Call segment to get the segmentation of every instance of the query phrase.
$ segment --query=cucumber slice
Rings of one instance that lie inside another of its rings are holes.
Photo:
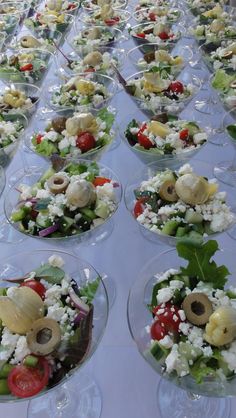
[[[211,230],[210,226],[210,222],[205,222],[204,227],[204,232],[208,235],[210,235],[214,233],[215,232]]]
[[[108,206],[104,201],[100,200],[99,199],[96,203],[95,209],[94,211],[95,215],[96,215],[101,218],[104,219],[108,218],[109,214],[110,214],[110,210]]]
[[[168,220],[164,225],[161,231],[162,231],[163,234],[168,235],[174,236],[179,225],[179,222],[178,222],[174,220]]]
[[[97,217],[96,213],[92,210],[88,208],[81,208],[80,211],[81,213],[92,220],[93,220]]]
[[[29,212],[29,208],[23,207],[17,210],[17,211],[12,213],[11,218],[13,222],[17,222],[22,221]]]
[[[180,355],[185,357],[188,361],[190,360],[194,361],[199,357],[202,355],[201,349],[197,347],[196,347],[191,344],[187,342],[179,342],[178,349],[178,351]]]
[[[185,221],[189,224],[197,224],[202,223],[203,219],[202,215],[190,209],[188,209],[185,214]]]
[[[177,229],[176,233],[176,237],[181,237],[185,235],[186,235],[186,234],[188,231],[188,227],[183,227],[179,226]]]
[[[62,232],[67,232],[70,228],[75,222],[74,219],[71,218],[66,216],[64,216],[59,219],[59,230]]]
[[[151,354],[154,356],[157,361],[160,361],[162,358],[167,357],[168,353],[169,355],[169,350],[162,346],[156,341],[155,341],[152,346],[150,350]]]
[[[47,169],[44,174],[40,177],[39,182],[43,188],[44,183],[51,177],[55,174],[55,170],[51,167]]]

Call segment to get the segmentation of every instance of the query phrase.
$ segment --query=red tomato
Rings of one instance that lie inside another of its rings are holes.
[[[183,93],[184,89],[184,88],[183,84],[179,81],[175,81],[171,83],[170,82],[169,89],[169,90],[173,91],[175,93],[181,93],[179,94]]]
[[[169,302],[168,301],[163,309],[161,305],[159,305],[153,309],[153,313],[154,313],[157,320],[166,331],[167,334],[169,331],[173,333],[178,333],[179,329],[179,324],[182,322],[179,315],[179,308],[175,305]],[[162,313],[158,313],[159,309]]]
[[[36,143],[39,144],[42,142],[43,135],[39,134],[36,136]]]
[[[33,290],[43,299],[45,298],[45,295],[46,289],[42,283],[36,280],[32,279],[32,280],[25,281],[20,284],[21,287],[24,286],[31,288]]]
[[[76,8],[76,5],[72,3],[68,5],[67,10],[70,10]]]
[[[152,145],[152,143],[147,136],[143,134],[141,128],[140,130],[137,134],[137,138],[140,145],[144,147],[145,149],[149,149],[155,146],[153,143]]]
[[[76,146],[83,152],[81,153],[86,152],[94,148],[96,144],[96,142],[94,137],[91,133],[87,132],[84,132],[79,135],[78,136],[76,140]]]
[[[167,332],[164,327],[163,328],[159,322],[160,321],[155,321],[152,325],[150,330],[151,336],[153,340],[160,340],[164,338],[167,334]]]
[[[120,19],[118,16],[114,16],[116,17],[112,17],[111,19],[106,19],[104,22],[107,24],[105,25],[112,26],[118,23]]]
[[[156,17],[155,13],[151,12],[149,14],[149,19],[152,21],[156,21],[157,15]]]
[[[96,68],[91,67],[87,68],[84,72],[89,73],[97,71],[94,69]]]
[[[20,71],[31,71],[33,68],[33,64],[30,63],[25,65],[21,67],[20,66]]]
[[[137,200],[134,207],[134,214],[135,218],[136,218],[143,213],[144,209],[144,204],[143,206],[144,202],[145,204],[146,198],[141,198]]]
[[[102,186],[106,183],[110,183],[111,181],[110,179],[103,177],[96,177],[93,182],[93,184],[96,188],[98,186]]]
[[[145,33],[137,33],[136,36],[141,38],[145,38]]]
[[[40,392],[47,384],[49,379],[50,372],[50,368],[48,363],[46,359],[42,357],[39,357],[38,365],[35,367],[28,367],[24,365],[19,365],[13,368],[9,374],[7,382],[9,389],[13,395],[17,396],[21,398],[25,398],[33,396]]]
[[[158,35],[160,39],[165,40],[169,39],[169,35],[167,33],[163,31],[164,32],[160,32]]]
[[[189,130],[187,129],[183,129],[183,130],[179,132],[179,138],[182,140],[186,140],[189,136]]]

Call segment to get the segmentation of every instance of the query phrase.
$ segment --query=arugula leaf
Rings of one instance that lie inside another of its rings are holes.
[[[92,303],[93,300],[99,285],[101,278],[102,277],[98,276],[97,279],[91,282],[90,282],[85,286],[79,289],[80,296],[84,296],[87,298],[87,302],[88,304]]]
[[[212,365],[208,364],[207,359],[202,356],[197,360],[195,361],[194,365],[190,367],[190,373],[196,381],[197,384],[201,384],[206,376],[212,376],[214,377],[216,375],[216,371],[217,365]]]
[[[179,242],[176,247],[179,256],[185,259],[189,262],[186,268],[181,267],[181,271],[183,275],[187,275],[191,277],[196,277],[200,280],[204,282],[208,282],[212,283],[213,288],[223,289],[225,284],[227,280],[227,275],[229,275],[229,272],[225,265],[219,266],[216,265],[215,261],[211,260],[212,257],[219,248],[217,241],[213,240],[209,240],[204,244],[199,245],[195,245],[190,243],[187,244],[182,242]]]
[[[227,129],[228,134],[235,140],[236,140],[236,124],[234,125],[228,125],[226,129]]]
[[[36,276],[38,278],[42,278],[48,282],[52,284],[61,284],[61,282],[65,275],[65,272],[61,269],[58,267],[51,266],[51,265],[46,263],[35,270]]]
[[[126,137],[128,141],[131,146],[135,145],[137,142],[137,135],[132,134],[130,130],[133,128],[139,128],[139,126],[138,122],[134,119],[132,119],[129,123],[126,129],[125,134]]]
[[[104,108],[100,110],[99,111],[97,114],[98,117],[106,123],[106,132],[109,133],[111,129],[115,119],[115,115],[111,112],[109,112],[107,108]]]

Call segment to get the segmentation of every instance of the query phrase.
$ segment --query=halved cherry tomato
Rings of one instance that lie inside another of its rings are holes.
[[[120,19],[119,16],[116,16],[109,19],[106,19],[104,22],[107,24],[105,25],[112,26],[118,23]]]
[[[146,124],[142,124],[144,125],[142,126],[137,134],[137,138],[140,145],[144,147],[145,149],[149,149],[153,147],[155,147],[154,146],[147,136],[143,134],[143,132],[146,128],[147,126]]]
[[[28,367],[24,365],[19,365],[13,368],[9,373],[7,381],[9,389],[13,395],[17,396],[21,398],[25,398],[33,396],[40,392],[47,384],[49,379],[50,372],[50,368],[47,360],[43,357],[39,357],[38,363],[36,367]]]
[[[83,72],[89,73],[94,72],[96,71],[94,67],[90,67],[88,68]]]
[[[171,82],[168,89],[172,91],[173,92],[182,94],[184,90],[184,88],[183,84],[179,81],[173,81],[175,82]]]
[[[149,14],[149,19],[152,21],[156,21],[157,16],[156,15],[155,13],[151,12]]]
[[[157,319],[157,322],[166,330],[166,334],[170,332],[176,335],[179,331],[179,326],[182,321],[181,320],[179,313],[179,307],[169,302],[167,302],[163,308],[162,305],[159,305],[153,309],[153,313]],[[159,310],[162,313],[158,313]]]
[[[136,36],[141,38],[145,38],[145,33],[137,33]]]
[[[98,186],[102,186],[106,183],[110,183],[111,181],[110,179],[103,177],[95,177],[94,181],[93,179],[93,184],[96,188]]]
[[[179,132],[179,138],[182,140],[186,140],[189,136],[189,130],[187,129],[183,129],[183,130]]]
[[[164,329],[166,328],[162,327],[159,321],[155,321],[152,325],[150,330],[151,336],[153,340],[160,340],[164,338],[167,334],[168,332]]]
[[[163,31],[164,32],[160,32],[158,35],[160,39],[165,40],[169,39],[169,35],[167,33]]]
[[[33,68],[33,64],[30,63],[25,65],[21,67],[20,66],[20,71],[31,71]]]
[[[46,289],[42,283],[36,280],[32,279],[33,280],[28,280],[21,283],[20,285],[21,287],[23,286],[31,288],[33,290],[44,300],[46,291]]]
[[[36,143],[39,144],[42,142],[43,135],[39,134],[36,136]]]
[[[145,208],[143,204],[145,203],[146,199],[147,198],[141,197],[143,198],[139,198],[136,202],[134,208],[134,214],[135,218],[136,218],[142,214],[144,210],[144,208]]]
[[[68,5],[67,10],[70,10],[76,8],[76,5],[72,3]]]
[[[91,133],[87,132],[84,132],[79,135],[78,136],[76,140],[76,146],[83,152],[81,153],[86,152],[94,148],[96,144],[96,142],[94,137]]]

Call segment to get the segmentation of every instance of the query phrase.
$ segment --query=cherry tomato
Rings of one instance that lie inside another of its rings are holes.
[[[43,135],[39,134],[36,136],[36,143],[39,144],[42,142]]]
[[[135,218],[136,218],[143,213],[144,209],[144,204],[146,200],[146,198],[141,198],[137,200],[134,207],[134,214]]]
[[[70,10],[76,8],[76,5],[72,3],[68,5],[67,10]]]
[[[106,19],[105,21],[106,25],[111,26],[112,26],[118,23],[120,19],[119,16],[114,16],[116,17],[112,17],[111,19]]]
[[[140,145],[144,147],[145,149],[149,149],[153,147],[154,147],[154,143],[153,145],[152,143],[147,136],[143,134],[143,133],[139,131],[137,134],[137,138]]]
[[[136,36],[140,38],[145,38],[145,33],[137,33]]]
[[[21,283],[20,285],[21,287],[24,286],[31,288],[33,290],[44,300],[45,296],[46,289],[42,283],[36,280],[32,279],[33,280],[28,280]]]
[[[35,367],[28,367],[24,365],[19,365],[13,368],[9,374],[7,381],[9,389],[13,395],[17,396],[21,398],[25,398],[33,396],[40,392],[47,384],[49,379],[50,372],[50,368],[48,363],[46,359],[42,357],[39,357],[38,365]]]
[[[25,65],[21,67],[20,66],[20,71],[31,71],[33,68],[33,64],[30,63]]]
[[[89,73],[94,72],[96,71],[94,67],[90,67],[88,68],[83,72]]]
[[[179,132],[179,138],[182,140],[186,140],[189,136],[189,130],[187,129],[183,129],[183,130]]]
[[[96,144],[95,138],[94,137],[91,133],[87,132],[83,132],[77,137],[76,142],[76,146],[83,152],[81,153],[86,152],[94,148]]]
[[[182,321],[179,315],[179,308],[175,305],[169,302],[168,301],[163,309],[161,305],[159,305],[153,309],[153,312],[157,320],[166,331],[166,333],[170,332],[174,333],[178,333],[179,329],[179,325]],[[158,313],[159,310],[162,313]]]
[[[168,333],[164,327],[162,326],[161,325],[159,321],[155,321],[152,325],[150,331],[152,339],[156,340],[160,340],[164,338],[167,334]]]
[[[179,81],[175,81],[171,83],[170,82],[169,89],[170,90],[175,93],[181,93],[179,94],[183,93],[184,89],[184,88],[183,84]]]
[[[169,39],[169,35],[167,33],[163,31],[164,32],[160,32],[158,35],[160,39],[165,40]]]
[[[157,15],[156,17],[155,13],[151,12],[149,14],[149,19],[152,21],[156,21]]]
[[[111,181],[110,179],[103,177],[95,177],[94,181],[93,179],[93,184],[96,188],[98,186],[102,186],[106,183],[110,183]]]

